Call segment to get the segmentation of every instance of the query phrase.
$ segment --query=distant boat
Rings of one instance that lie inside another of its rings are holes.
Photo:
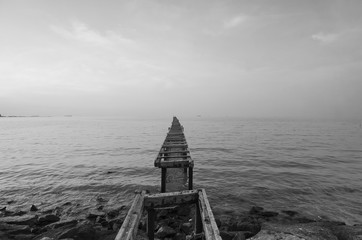
[[[64,115],[64,117],[72,117],[72,115]]]

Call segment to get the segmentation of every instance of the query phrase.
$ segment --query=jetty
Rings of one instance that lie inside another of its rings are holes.
[[[173,120],[166,137],[154,162],[154,166],[161,169],[161,184],[160,193],[152,194],[148,194],[144,191],[136,191],[136,195],[125,219],[115,239],[116,240],[125,240],[146,239],[153,240],[155,237],[155,230],[157,218],[157,214],[163,211],[178,209],[193,209],[191,219],[193,224],[190,239],[221,240],[220,234],[209,203],[205,189],[193,189],[193,173],[194,163],[191,157],[187,142],[185,137],[184,130],[177,117],[173,117]],[[146,225],[147,238],[139,238],[137,235],[139,229],[141,218],[146,215]]]

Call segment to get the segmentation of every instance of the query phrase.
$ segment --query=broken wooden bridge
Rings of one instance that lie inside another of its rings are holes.
[[[161,168],[161,193],[153,194],[148,194],[144,191],[138,191],[125,219],[117,235],[115,240],[136,240],[140,221],[143,213],[147,213],[147,235],[149,240],[154,240],[156,216],[158,212],[164,209],[169,209],[177,206],[181,207],[190,206],[195,206],[195,213],[192,221],[194,224],[193,228],[192,239],[221,240],[220,234],[213,215],[206,193],[205,189],[199,189],[193,190],[193,171],[194,163],[190,154],[184,133],[184,129],[177,118],[173,116],[173,121],[168,133],[154,162],[155,167]]]

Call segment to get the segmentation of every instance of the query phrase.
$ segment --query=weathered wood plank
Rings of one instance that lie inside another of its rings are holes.
[[[182,154],[181,153],[188,154],[191,152],[189,150],[185,150],[181,151],[183,150],[177,151],[166,151],[162,150],[158,153],[161,154],[173,154],[178,153]]]
[[[115,239],[116,240],[134,240],[136,237],[139,222],[142,214],[144,201],[145,191],[143,191],[139,193],[138,192],[132,204],[131,208],[130,208],[121,228],[118,233]]]
[[[161,159],[161,161],[159,163],[159,167],[166,168],[176,168],[193,167],[194,165],[194,163],[192,159],[180,160],[172,160],[166,161]]]
[[[168,155],[166,156],[162,155],[160,156],[159,156],[155,159],[172,159],[176,158],[185,159],[191,159],[191,156],[189,155]]]
[[[150,239],[154,239],[154,231],[155,225],[156,213],[154,209],[152,208],[153,209],[148,209],[148,214],[147,219],[148,217],[147,224],[147,230],[148,238]]]
[[[190,190],[188,191],[174,192],[168,193],[164,193],[148,195],[145,195],[144,202],[144,206],[146,209],[149,208],[159,208],[163,207],[174,206],[182,204],[189,204],[196,203],[199,197],[199,194],[197,190]]]
[[[199,194],[199,205],[203,227],[204,235],[205,235],[205,239],[210,240],[222,240],[212,212],[206,193],[204,189],[200,189]]]
[[[165,148],[188,148],[188,145],[186,144],[163,144],[162,147]]]

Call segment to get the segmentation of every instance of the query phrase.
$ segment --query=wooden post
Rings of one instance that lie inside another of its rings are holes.
[[[203,225],[201,217],[201,213],[200,212],[201,210],[199,205],[199,203],[200,205],[199,200],[196,204],[195,222],[195,233],[198,234],[203,232]]]
[[[189,182],[189,190],[193,190],[193,167],[189,167],[189,180],[188,178]]]
[[[166,178],[167,168],[163,168],[165,167],[161,168],[162,169],[161,178],[161,193],[165,193],[166,191]]]
[[[148,209],[148,213],[147,228],[147,232],[149,240],[154,240],[154,234],[155,222],[155,218],[156,214],[154,209],[153,208],[149,208],[151,209]]]

